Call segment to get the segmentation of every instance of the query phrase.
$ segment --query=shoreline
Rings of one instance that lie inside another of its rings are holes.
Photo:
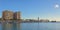
[[[1,23],[60,23],[60,22],[0,22]]]
[[[60,23],[60,21],[55,21],[57,22],[52,21],[54,22],[50,21],[45,22],[35,21],[27,21],[15,20],[0,20],[0,23]]]

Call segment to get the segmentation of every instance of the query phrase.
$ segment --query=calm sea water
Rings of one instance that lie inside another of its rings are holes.
[[[3,23],[5,24],[0,24],[0,30],[60,30],[60,23],[23,23],[17,24],[15,23],[11,24],[7,24]]]

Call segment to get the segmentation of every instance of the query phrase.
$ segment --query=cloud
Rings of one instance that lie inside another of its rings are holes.
[[[57,4],[53,7],[58,8],[59,8],[59,5]]]

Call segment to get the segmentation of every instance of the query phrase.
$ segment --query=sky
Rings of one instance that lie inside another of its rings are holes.
[[[2,11],[6,10],[10,10],[14,12],[16,11],[20,11],[21,13],[21,18],[24,19],[37,19],[39,17],[41,19],[46,19],[53,20],[60,21],[60,6],[59,8],[60,4],[60,0],[0,0],[0,17],[2,17]]]

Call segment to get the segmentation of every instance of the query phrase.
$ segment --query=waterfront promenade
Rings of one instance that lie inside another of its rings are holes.
[[[22,21],[18,20],[0,20],[0,23],[20,23]]]

